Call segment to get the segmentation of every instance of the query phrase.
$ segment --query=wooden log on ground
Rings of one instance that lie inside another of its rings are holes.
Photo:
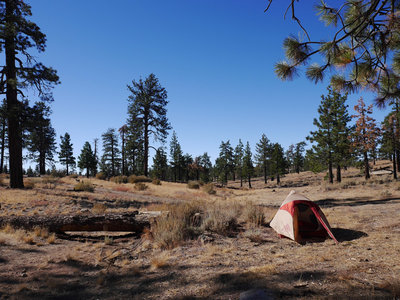
[[[131,232],[140,233],[147,227],[149,227],[152,220],[162,213],[158,212],[140,213],[137,211],[131,211],[133,212],[117,213],[110,213],[99,215],[86,214],[76,215],[49,215],[39,216],[41,215],[26,216],[22,215],[18,216],[0,216],[0,228],[8,224],[15,228],[20,228],[30,230],[36,227],[41,227],[46,228],[51,232],[82,231],[108,231]]]

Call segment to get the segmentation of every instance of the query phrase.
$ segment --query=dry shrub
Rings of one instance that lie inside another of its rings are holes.
[[[152,182],[152,179],[142,175],[140,176],[134,175],[132,175],[128,177],[128,182],[132,184],[144,182]]]
[[[5,182],[4,181],[3,177],[0,177],[0,186],[6,186]]]
[[[78,174],[72,173],[74,174],[71,174],[67,177],[74,179],[78,178],[79,177]]]
[[[50,189],[54,189],[56,186],[58,182],[58,178],[51,176],[43,176],[42,179],[42,183],[44,186],[44,188]]]
[[[159,269],[166,268],[169,266],[168,259],[169,261],[169,257],[168,253],[164,252],[163,252],[158,255],[152,258],[150,264],[152,269]]]
[[[206,230],[218,233],[219,234],[230,236],[234,233],[236,229],[238,224],[237,220],[240,213],[240,207],[235,203],[216,203],[207,207],[206,216],[203,222],[203,228]]]
[[[187,185],[188,188],[191,189],[199,189],[200,187],[200,183],[197,181],[189,181]]]
[[[244,217],[247,223],[250,223],[251,225],[260,226],[264,225],[265,221],[265,216],[263,211],[261,207],[257,206],[252,203],[248,203],[245,207],[244,212]]]
[[[139,183],[135,183],[135,189],[139,191],[143,191],[147,189],[148,187],[147,185],[141,182],[137,182]]]
[[[158,218],[152,229],[152,235],[157,246],[163,249],[170,249],[175,247],[185,240],[192,238],[198,235],[201,231],[199,227],[196,228],[192,226],[193,218],[197,213],[201,213],[203,209],[199,203],[194,202],[194,203],[177,204],[169,206],[167,213]]]
[[[161,185],[161,181],[158,179],[153,179],[152,184],[157,185]]]
[[[1,228],[1,231],[7,234],[11,234],[15,233],[15,228],[10,225],[11,224],[6,224],[5,226]]]
[[[207,183],[209,184],[205,184],[202,188],[205,192],[211,195],[217,194],[216,193],[215,187],[213,183]]]
[[[104,214],[107,208],[103,203],[95,203],[92,208],[91,210],[93,214]]]
[[[123,175],[119,175],[121,176],[115,176],[110,178],[110,182],[111,181],[117,184],[127,183],[128,181],[128,177]]]
[[[80,181],[74,188],[74,191],[80,191],[93,192],[94,190],[94,186],[89,182]]]
[[[36,237],[37,237],[46,238],[44,239],[48,238],[49,234],[49,232],[47,228],[43,228],[43,227],[36,226],[35,228],[34,226],[34,233]]]
[[[35,183],[34,182],[30,180],[26,180],[24,183],[24,188],[27,189],[33,189],[35,187]]]
[[[46,240],[48,244],[54,244],[56,239],[56,237],[55,233],[52,233],[52,234],[48,236],[47,240]]]
[[[113,238],[108,236],[105,236],[104,239],[104,244],[107,245],[112,245],[113,243]]]
[[[106,177],[105,173],[101,172],[100,172],[96,174],[96,179],[103,180],[107,179],[106,178]]]

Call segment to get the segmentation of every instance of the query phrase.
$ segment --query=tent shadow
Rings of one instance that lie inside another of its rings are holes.
[[[362,237],[364,237],[368,236],[368,234],[364,232],[350,229],[340,228],[332,228],[332,232],[336,238],[339,242],[350,241],[358,239]]]

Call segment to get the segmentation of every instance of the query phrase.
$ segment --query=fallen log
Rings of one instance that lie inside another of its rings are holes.
[[[107,231],[130,232],[141,233],[146,227],[150,227],[151,221],[162,213],[158,212],[140,213],[137,211],[131,211],[133,212],[117,213],[110,213],[98,215],[87,214],[69,215],[49,215],[39,216],[41,215],[26,216],[22,215],[18,216],[0,216],[0,228],[8,224],[15,228],[20,228],[30,230],[36,227],[41,227],[46,228],[51,232],[82,231]]]

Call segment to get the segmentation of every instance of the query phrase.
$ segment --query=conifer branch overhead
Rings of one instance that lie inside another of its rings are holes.
[[[392,74],[400,75],[400,1],[378,0],[344,0],[335,7],[331,6],[325,1],[321,0],[314,6],[321,21],[327,26],[335,28],[335,30],[327,41],[309,39],[306,43],[290,36],[283,41],[286,60],[275,64],[275,73],[283,80],[292,79],[303,65],[306,69],[306,77],[316,83],[323,81],[325,71],[329,70],[331,74],[331,86],[351,93],[363,87],[379,94],[379,100],[386,102],[397,93],[387,93],[382,84],[382,79]],[[298,21],[295,11],[295,3],[303,1],[288,0],[289,5],[284,14],[291,10],[293,15]],[[323,61],[318,67],[311,59],[315,55],[318,62]],[[269,0],[267,10],[274,0]],[[300,23],[300,31],[306,31]],[[395,88],[400,89],[400,85]]]

